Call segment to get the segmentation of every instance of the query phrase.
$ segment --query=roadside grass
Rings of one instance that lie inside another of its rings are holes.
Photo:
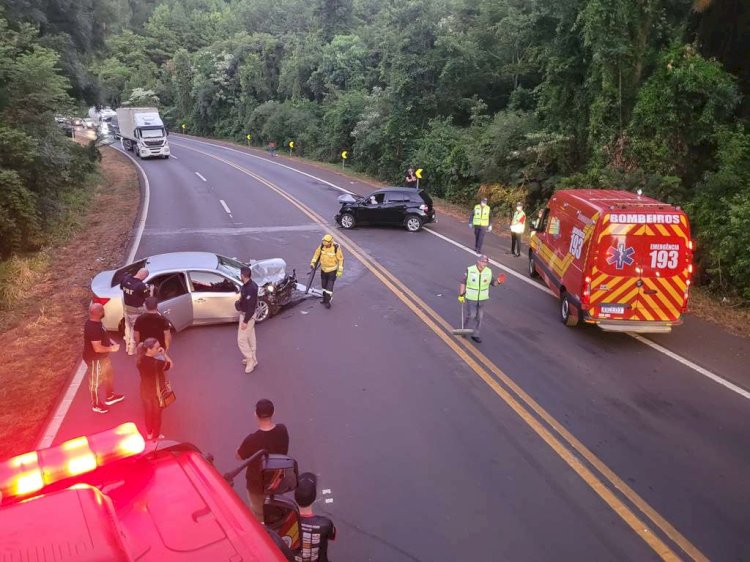
[[[66,201],[67,213],[54,229],[54,243],[38,253],[14,258],[0,264],[0,340],[4,343],[0,355],[0,459],[33,449],[42,428],[79,362],[82,344],[82,328],[90,295],[90,280],[99,271],[119,266],[128,244],[140,199],[137,173],[129,160],[115,150],[103,149],[100,174],[87,185],[69,195]]]
[[[738,336],[750,338],[750,307],[731,298],[715,294],[702,287],[692,287],[689,306],[690,313],[702,319],[717,325]],[[312,166],[338,173],[342,175],[369,184],[376,189],[389,185],[350,168],[342,168],[340,164],[322,162],[298,156],[289,157],[280,149],[279,156],[287,160],[296,160]],[[461,221],[467,221],[471,210],[471,206],[458,204],[439,198],[432,195],[436,207],[440,212]],[[205,137],[211,139],[240,147],[249,148],[246,144],[222,138],[212,137]],[[505,236],[504,229],[496,228],[491,235],[509,238],[509,234]],[[509,227],[510,222],[509,217],[501,220]],[[263,150],[262,146],[250,146],[251,149]]]

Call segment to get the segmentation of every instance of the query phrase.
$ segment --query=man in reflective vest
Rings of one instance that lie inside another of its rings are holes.
[[[485,232],[491,231],[492,227],[490,223],[490,214],[491,210],[487,202],[487,198],[482,198],[480,204],[475,205],[474,209],[470,218],[469,227],[474,229],[475,239],[474,251],[478,254],[481,253]]]
[[[522,235],[525,230],[525,224],[526,216],[523,210],[522,203],[518,202],[516,206],[516,210],[513,216],[510,227],[511,231],[512,244],[511,245],[511,253],[518,258],[521,254],[521,239]]]
[[[504,283],[506,278],[504,274],[494,278],[491,270],[487,265],[490,259],[485,255],[480,255],[476,264],[467,268],[463,281],[460,285],[458,301],[465,307],[467,320],[475,319],[474,333],[471,337],[476,343],[481,343],[480,330],[484,312],[483,308],[484,304],[489,298],[489,287]]]
[[[331,302],[333,294],[333,289],[336,278],[342,276],[343,272],[343,254],[338,244],[335,244],[331,234],[326,234],[322,239],[322,243],[316,250],[310,263],[310,267],[313,271],[319,264],[321,268],[321,282],[323,295],[322,302],[327,308],[331,308]]]

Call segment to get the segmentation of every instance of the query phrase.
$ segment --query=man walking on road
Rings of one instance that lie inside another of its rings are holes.
[[[308,472],[299,475],[297,488],[295,492],[295,500],[299,507],[300,519],[301,550],[296,556],[296,562],[329,562],[328,553],[328,541],[336,539],[336,529],[332,521],[327,517],[313,514],[312,506],[317,496],[317,477],[313,474]]]
[[[240,298],[235,304],[236,309],[240,312],[237,340],[239,349],[244,357],[242,361],[245,366],[245,373],[252,373],[254,369],[258,364],[255,331],[255,318],[258,296],[258,286],[252,279],[252,270],[248,267],[242,267],[240,274],[243,285],[240,292]]]
[[[512,241],[511,248],[511,253],[518,258],[521,254],[521,237],[525,230],[525,224],[526,216],[523,210],[522,203],[518,202],[516,206],[516,210],[513,215],[510,228]]]
[[[85,322],[84,330],[83,358],[88,370],[89,382],[92,410],[97,413],[106,413],[110,410],[106,407],[115,404],[124,400],[124,395],[114,393],[113,386],[113,371],[109,354],[118,351],[120,346],[111,342],[109,335],[101,321],[104,315],[104,306],[98,303],[92,303],[89,308],[89,319]],[[103,398],[100,393],[100,389],[103,390]]]
[[[120,286],[123,292],[124,317],[125,323],[125,338],[126,348],[128,355],[134,355],[136,346],[134,335],[134,325],[137,319],[144,311],[143,306],[146,297],[150,295],[152,290],[142,281],[148,277],[148,271],[142,268],[134,275],[126,275],[121,282]]]
[[[476,343],[481,343],[480,331],[484,313],[483,306],[489,298],[489,287],[504,283],[506,278],[503,273],[495,280],[491,270],[487,265],[490,259],[485,255],[480,255],[476,264],[467,268],[459,288],[459,302],[465,306],[467,321],[475,318],[475,327],[471,337]]]
[[[259,429],[245,438],[236,452],[236,457],[240,460],[246,460],[263,449],[269,454],[287,454],[289,446],[289,436],[286,426],[282,424],[274,424],[273,417],[275,409],[273,403],[267,399],[261,399],[256,403],[255,413]],[[263,511],[264,497],[261,470],[261,461],[260,456],[248,466],[246,472],[247,488],[251,510],[259,522],[263,523]]]
[[[487,203],[487,198],[482,198],[480,204],[475,205],[474,209],[470,218],[469,226],[474,229],[475,240],[474,251],[478,254],[480,254],[482,249],[485,233],[491,231],[492,227],[490,223],[490,217],[491,209]]]
[[[319,264],[321,269],[321,282],[323,295],[322,302],[330,310],[334,284],[337,277],[341,277],[343,273],[343,254],[338,244],[335,244],[331,234],[326,234],[322,239],[322,243],[316,250],[310,264],[311,270],[314,270]]]

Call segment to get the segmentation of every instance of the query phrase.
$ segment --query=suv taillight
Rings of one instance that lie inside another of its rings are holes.
[[[425,212],[428,212],[429,208],[428,205],[424,204],[420,205],[419,209]]]
[[[110,298],[96,296],[96,295],[92,298],[92,302],[103,305],[103,306],[107,304],[109,302]]]

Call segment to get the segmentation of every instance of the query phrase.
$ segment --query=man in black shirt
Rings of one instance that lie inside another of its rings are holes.
[[[246,374],[252,373],[254,369],[258,364],[256,352],[257,351],[255,333],[255,315],[258,297],[258,286],[252,279],[252,270],[248,267],[241,268],[241,279],[243,283],[240,293],[240,298],[235,304],[236,309],[240,312],[239,325],[237,339],[239,349],[244,357],[242,362],[246,365],[245,370]]]
[[[126,348],[128,355],[134,355],[136,344],[134,336],[134,324],[140,314],[143,313],[143,306],[145,298],[151,294],[151,289],[142,281],[147,278],[149,273],[148,270],[142,268],[134,275],[126,274],[121,282],[120,287],[123,292],[123,306],[125,325],[125,336]]]
[[[149,296],[145,300],[145,312],[139,316],[135,322],[134,327],[135,343],[137,344],[145,340],[150,337],[156,338],[165,351],[168,351],[171,343],[171,334],[169,321],[158,311],[158,301],[156,297]]]
[[[289,446],[289,437],[286,425],[273,423],[274,405],[270,400],[262,399],[256,403],[255,414],[257,419],[259,430],[247,436],[236,452],[237,459],[246,460],[259,451],[264,450],[269,454],[287,454]],[[246,472],[247,489],[252,511],[258,521],[263,522],[263,505],[265,497],[263,489],[261,470],[261,461],[260,457],[248,466]]]
[[[308,472],[300,475],[298,481],[298,486],[295,492],[295,499],[300,509],[300,522],[301,550],[295,556],[296,562],[329,562],[327,554],[328,541],[336,539],[336,529],[332,521],[327,517],[313,514],[312,505],[316,498],[317,479],[314,474]]]
[[[115,394],[113,388],[113,372],[109,354],[119,350],[119,345],[111,342],[109,335],[101,322],[104,315],[104,307],[98,303],[92,303],[89,308],[89,317],[84,326],[83,359],[87,366],[89,377],[89,387],[93,412],[106,413],[110,410],[106,407],[120,402],[124,399],[124,395]],[[104,399],[100,398],[100,387],[104,392]]]

